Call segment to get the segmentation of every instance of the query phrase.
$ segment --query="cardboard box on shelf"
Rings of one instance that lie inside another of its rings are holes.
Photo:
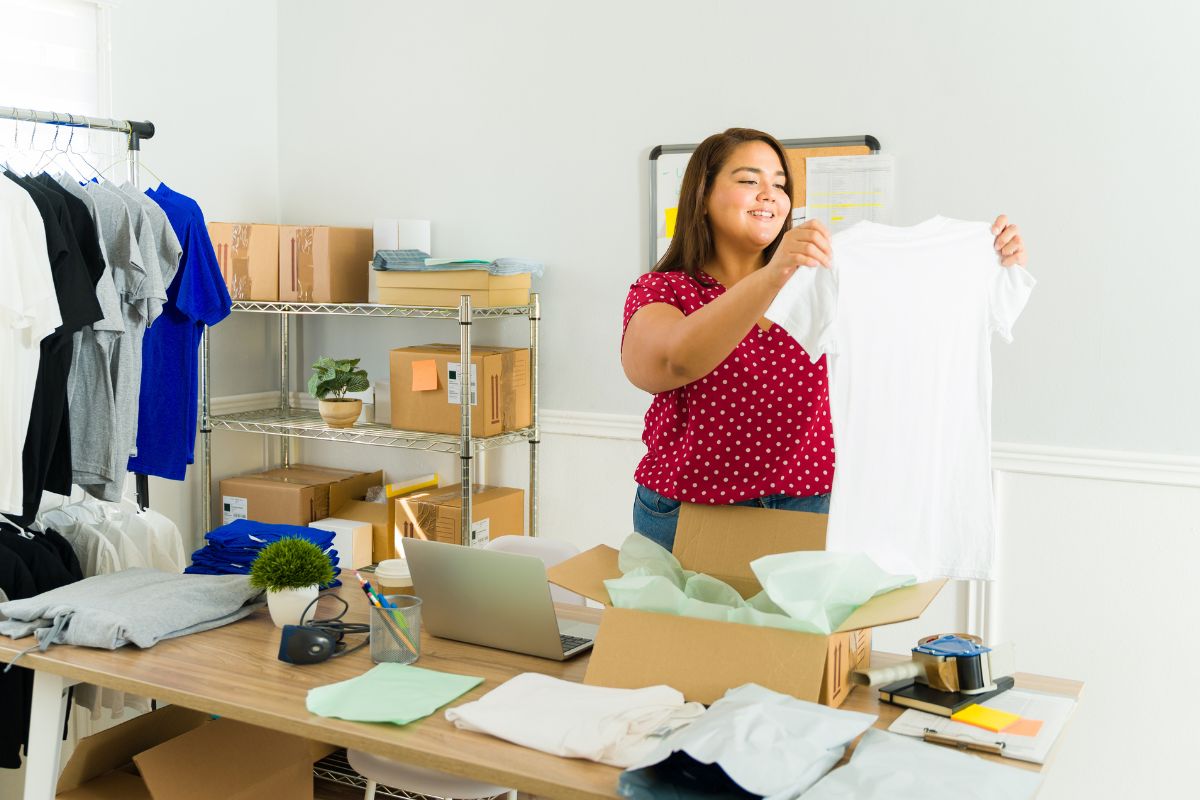
[[[392,270],[378,271],[377,280],[379,288],[402,289],[445,289],[495,291],[530,289],[532,284],[532,275],[528,273],[509,275],[493,275],[486,270]]]
[[[456,434],[460,432],[460,370],[458,345],[432,344],[394,349],[390,353],[391,423],[394,428],[435,433]],[[531,424],[529,350],[524,348],[473,346],[471,352],[470,384],[472,391],[471,431],[473,436],[489,436],[527,427]]]
[[[313,798],[312,764],[335,748],[287,734],[226,719],[211,719],[209,714],[169,705],[81,740],[60,776],[56,796],[60,800],[199,800],[218,796],[226,800],[250,800],[265,797]]]
[[[418,490],[433,489],[437,487],[439,480],[437,473],[418,476],[384,485],[388,500],[379,502],[367,502],[363,500],[354,500],[344,503],[338,510],[338,515],[342,518],[364,522],[370,524],[372,529],[372,558],[375,563],[400,556],[396,544],[397,538],[405,535],[396,526],[396,508],[393,498]]]
[[[210,222],[207,227],[231,300],[277,301],[279,297],[279,226],[272,224]]]
[[[946,581],[941,579],[898,589],[876,597],[859,607],[831,636],[611,607],[603,615],[584,682],[627,689],[665,683],[682,692],[687,699],[711,704],[729,689],[751,682],[806,700],[840,706],[851,691],[849,672],[869,666],[871,627],[918,618]],[[706,573],[726,582],[747,599],[762,590],[748,565],[755,559],[772,553],[825,549],[826,515],[732,506],[704,506],[684,503],[681,508],[673,553],[685,569]],[[600,545],[548,570],[551,582],[610,606],[603,580],[621,576],[617,564],[618,550]]]
[[[378,289],[379,303],[386,305],[411,306],[458,307],[462,295],[469,295],[473,308],[520,306],[529,304],[530,291],[526,288],[491,290],[432,288],[389,288],[381,285]]]
[[[382,470],[366,473],[301,464],[223,479],[220,483],[222,506],[222,525],[241,518],[270,523],[306,526],[311,522],[334,515],[347,502],[364,497],[370,487],[382,484]]]
[[[372,257],[372,229],[322,226],[285,226],[279,226],[279,300],[287,302],[322,303],[368,303],[368,263]]]
[[[432,540],[456,544],[461,543],[460,527],[462,518],[461,483],[435,489],[418,491],[396,498],[394,516],[397,530],[404,537],[420,537]],[[475,484],[472,488],[472,537],[471,546],[482,546],[492,539],[504,535],[524,535],[524,490]]]

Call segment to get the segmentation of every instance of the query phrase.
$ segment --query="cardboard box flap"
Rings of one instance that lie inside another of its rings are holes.
[[[176,706],[168,706],[150,713],[139,716],[81,740],[59,778],[58,789],[59,793],[71,790],[100,775],[129,764],[136,754],[205,724],[210,719],[208,714]]]
[[[611,600],[602,581],[621,577],[618,562],[619,551],[606,545],[599,545],[552,567],[547,570],[550,582],[588,598],[606,605],[611,605]]]
[[[919,617],[945,584],[946,578],[941,578],[897,589],[872,598],[854,611],[835,632],[842,632],[868,628],[910,620]]]
[[[155,800],[207,800],[212,797],[227,800],[258,800],[263,797],[308,798],[313,797],[311,744],[305,739],[222,718],[209,723],[188,734],[168,741],[135,756],[134,761]]]
[[[607,609],[603,615],[585,677],[586,684],[623,688],[636,688],[664,684],[679,690],[687,700],[710,704],[721,698],[728,689],[750,682],[812,702],[818,702],[827,650],[827,637],[777,629],[622,609]]]
[[[751,562],[760,557],[783,552],[824,550],[828,515],[748,507],[718,506],[683,503],[680,511],[673,553],[685,569],[703,573],[728,583],[747,599],[762,590],[750,567]]]
[[[330,514],[337,512],[345,503],[364,499],[370,487],[383,485],[383,473],[381,469],[376,471],[363,473],[353,472],[338,481],[331,483],[329,490],[329,501],[328,506]]]
[[[154,800],[143,780],[133,772],[114,771],[86,783],[74,789],[56,794],[56,800]]]

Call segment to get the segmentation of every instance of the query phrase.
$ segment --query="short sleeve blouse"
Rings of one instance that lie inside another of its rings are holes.
[[[646,416],[643,440],[648,450],[635,471],[635,481],[673,500],[707,504],[725,504],[777,494],[802,497],[829,493],[834,469],[834,452],[825,357],[813,364],[801,346],[778,324],[765,331],[756,324],[729,356],[709,374],[685,386],[655,395]],[[688,316],[726,291],[715,279],[696,280],[681,272],[643,274],[630,288],[624,310],[623,331],[638,310],[651,303],[667,303]]]

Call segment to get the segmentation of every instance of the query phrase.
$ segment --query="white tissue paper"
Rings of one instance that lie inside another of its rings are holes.
[[[604,581],[613,606],[822,634],[832,633],[857,607],[875,595],[916,582],[914,577],[891,575],[882,571],[866,555],[810,551],[776,554],[757,559],[749,565],[765,590],[746,601],[730,586],[710,576],[683,569],[674,555],[642,535],[633,534],[624,541],[617,561],[623,577]]]
[[[815,783],[841,759],[848,744],[876,721],[875,715],[836,709],[797,699],[754,684],[747,684],[729,691],[695,722],[667,737],[651,755],[631,766],[629,771],[647,768],[665,760],[674,752],[682,751],[695,760],[707,764],[717,764],[733,780],[746,791],[776,800],[795,798]]]
[[[1022,769],[995,763],[941,746],[874,729],[867,732],[857,746],[849,764],[830,773],[803,796],[805,800],[1027,800],[1036,794],[1041,779],[1038,774]]]

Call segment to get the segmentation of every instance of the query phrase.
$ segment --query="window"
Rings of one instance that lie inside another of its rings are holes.
[[[109,116],[108,4],[94,0],[0,0],[0,22],[6,34],[4,46],[0,50],[0,106],[5,106],[93,116]],[[64,149],[73,130],[72,150],[104,157],[111,153],[116,135],[109,133],[88,134],[86,129],[57,128],[51,125],[34,125],[0,119],[0,148],[12,150],[16,134],[16,149],[35,152],[48,149],[58,131],[57,149]]]

